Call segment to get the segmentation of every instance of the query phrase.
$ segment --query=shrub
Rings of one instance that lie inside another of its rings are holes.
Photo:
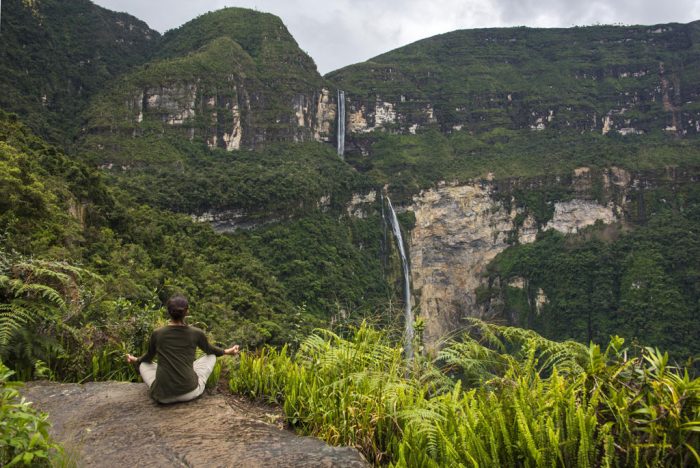
[[[532,331],[492,325],[474,320],[468,333],[442,350],[433,363],[419,358],[407,368],[399,345],[392,345],[383,334],[363,324],[349,340],[327,331],[320,331],[306,339],[295,356],[269,348],[257,356],[243,354],[230,382],[231,391],[282,403],[289,422],[299,430],[333,443],[355,446],[375,463],[396,466],[689,466],[700,461],[697,448],[700,443],[700,379],[691,379],[687,371],[668,366],[668,355],[652,349],[643,349],[637,357],[629,357],[622,338],[614,337],[604,352],[595,343],[588,346],[573,342],[551,342]]]
[[[13,373],[0,361],[0,466],[48,466],[50,460],[54,455],[62,453],[61,447],[52,441],[48,434],[49,423],[47,415],[32,408],[31,404],[19,396],[18,388],[21,384],[17,382],[10,382],[9,379]]]

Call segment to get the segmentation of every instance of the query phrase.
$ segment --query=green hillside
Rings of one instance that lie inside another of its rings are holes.
[[[88,0],[4,0],[2,7],[0,54],[0,108],[16,113],[35,130],[54,141],[65,144],[75,137],[81,123],[79,118],[89,99],[104,88],[110,80],[148,59],[159,40],[160,34],[150,28],[143,22],[127,14],[113,12],[95,5]]]
[[[615,165],[633,170],[672,166],[695,166],[698,160],[697,139],[700,126],[700,22],[650,26],[596,26],[565,29],[503,28],[454,31],[426,39],[327,74],[327,78],[348,94],[350,121],[361,115],[369,127],[379,125],[374,131],[351,131],[347,137],[347,161],[379,183],[388,183],[407,196],[440,181],[465,181],[475,177],[499,179],[569,174],[575,167]],[[375,106],[382,106],[396,114],[390,122],[376,123]]]
[[[55,456],[42,449],[23,459],[34,444],[54,451],[42,421],[40,433],[19,423],[42,418],[17,402],[9,379],[45,378],[77,382],[139,379],[124,354],[144,352],[150,332],[165,323],[162,305],[175,292],[189,297],[190,324],[202,327],[215,344],[239,344],[249,351],[231,365],[230,390],[283,405],[289,426],[332,443],[353,445],[379,466],[691,466],[700,461],[697,362],[700,338],[700,22],[647,26],[601,26],[566,29],[505,28],[458,31],[429,38],[323,76],[277,16],[235,7],[207,13],[161,36],[131,16],[102,9],[85,0],[6,0],[3,5],[0,41],[0,414],[12,414],[12,448],[0,442],[0,465]],[[392,198],[414,272],[415,342],[403,343],[404,311],[402,264],[390,225],[386,195]],[[346,154],[336,155],[337,89],[346,90]],[[558,211],[566,233],[544,230]],[[431,327],[441,318],[446,331],[429,343]],[[505,326],[473,319],[479,314]],[[417,350],[408,360],[403,344]]]
[[[227,37],[239,44],[247,54],[253,58],[261,74],[270,81],[273,87],[283,85],[283,81],[295,81],[318,87],[323,81],[318,73],[313,59],[301,50],[279,17],[269,14],[242,8],[225,8],[214,12],[205,14],[165,34],[157,53],[158,57],[171,57],[184,55],[200,48],[220,37]]]
[[[700,21],[687,24],[668,24],[652,26],[597,26],[560,29],[509,28],[462,30],[431,37],[378,56],[363,63],[349,66],[328,74],[328,78],[360,100],[373,101],[376,95],[396,103],[398,113],[409,114],[426,102],[432,104],[439,129],[445,132],[453,131],[456,125],[471,132],[487,131],[497,127],[520,129],[543,124],[546,128],[587,130],[603,128],[602,117],[610,116],[618,128],[632,128],[646,132],[672,125],[679,134],[685,130],[696,133],[695,123],[698,119],[700,84]]]
[[[139,140],[141,136],[167,132],[214,147],[230,149],[255,148],[268,143],[313,140],[315,134],[327,139],[330,135],[315,115],[322,88],[327,85],[318,73],[312,59],[302,51],[279,19],[273,15],[237,8],[226,8],[197,18],[165,34],[156,51],[155,58],[133,72],[114,82],[94,99],[86,115],[87,136],[84,144],[90,151],[98,147],[105,150],[97,159],[106,162],[144,162],[161,159],[162,151],[151,151],[140,146],[153,143]],[[165,156],[172,160],[178,156]]]
[[[56,316],[34,316],[39,325],[35,333],[26,333],[23,325],[5,314],[0,318],[0,359],[28,378],[37,359],[49,364],[55,374],[72,379],[105,378],[112,372],[126,372],[119,347],[126,346],[138,353],[149,330],[162,320],[158,304],[176,291],[189,295],[193,309],[192,319],[222,342],[237,341],[245,345],[294,342],[338,313],[351,320],[372,313],[395,294],[384,275],[382,229],[379,218],[351,219],[331,205],[325,213],[315,203],[299,211],[294,221],[230,235],[216,234],[207,223],[194,223],[190,217],[156,207],[177,208],[175,199],[163,204],[169,189],[153,186],[152,195],[134,193],[127,187],[109,186],[101,174],[33,135],[15,116],[2,113],[0,117],[0,176],[3,198],[0,220],[0,299],[12,302],[15,293],[5,278],[29,281],[18,265],[32,264],[34,258],[44,261],[43,272],[79,267],[84,271],[70,280],[75,301],[59,312],[66,328],[57,328]],[[275,186],[300,193],[311,178],[333,193],[344,193],[346,180],[332,178],[322,164],[318,173],[311,157],[307,166],[295,167],[296,173],[275,172],[271,163],[269,176],[259,172],[259,164],[243,161],[237,166],[284,183]],[[285,206],[284,192],[269,192],[268,206]],[[103,370],[91,367],[90,360],[93,354],[101,355]],[[264,156],[285,164],[279,149]],[[39,276],[31,281],[48,281],[48,286],[59,287],[50,279]],[[177,179],[162,177],[159,184],[177,183]],[[328,155],[322,151],[316,158],[321,163]],[[36,344],[28,355],[28,343]],[[198,203],[195,196],[187,203]]]

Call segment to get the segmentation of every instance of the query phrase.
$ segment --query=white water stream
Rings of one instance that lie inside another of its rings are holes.
[[[413,350],[412,346],[414,335],[413,321],[414,323],[413,312],[411,307],[410,288],[410,272],[408,260],[405,251],[399,223],[394,209],[388,196],[386,198],[388,207],[390,212],[390,221],[400,254],[402,263],[404,278],[404,292],[405,314],[405,340],[404,347],[406,359],[410,361],[413,357]]]
[[[345,92],[339,89],[337,99],[338,102],[337,107],[337,153],[342,159],[344,155],[345,143]]]

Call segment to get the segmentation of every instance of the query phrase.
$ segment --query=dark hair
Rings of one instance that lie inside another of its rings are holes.
[[[184,296],[180,295],[175,295],[170,297],[166,304],[167,310],[170,316],[174,320],[182,320],[184,317],[188,309],[188,301]]]

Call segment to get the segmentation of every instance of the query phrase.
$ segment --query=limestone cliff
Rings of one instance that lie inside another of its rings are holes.
[[[601,26],[565,29],[504,28],[455,31],[419,41],[371,59],[330,73],[327,77],[349,93],[350,131],[356,134],[381,129],[394,132],[413,133],[423,127],[436,127],[445,133],[464,131],[482,132],[501,127],[538,131],[547,129],[588,131],[597,133],[626,135],[662,131],[682,136],[700,132],[700,113],[697,102],[700,97],[698,33],[700,22],[647,26]]]
[[[164,35],[153,61],[117,81],[90,105],[85,129],[84,148],[96,152],[99,163],[117,161],[124,148],[134,145],[124,141],[151,135],[168,135],[204,143],[210,148],[219,148],[227,150],[250,149],[277,142],[335,141],[336,91],[318,73],[312,59],[300,49],[279,18],[272,15],[239,8],[227,8],[200,17]]]
[[[430,350],[435,347],[439,340],[461,325],[461,318],[469,316],[491,319],[493,314],[489,308],[476,303],[476,289],[487,281],[485,268],[493,258],[515,242],[532,243],[539,231],[552,229],[565,233],[574,233],[587,226],[597,223],[607,224],[625,221],[638,215],[631,207],[642,191],[656,185],[667,183],[674,184],[686,176],[677,174],[634,174],[619,168],[614,167],[594,174],[587,168],[578,168],[566,183],[570,190],[567,199],[550,202],[551,218],[537,220],[530,209],[513,196],[516,187],[536,187],[545,182],[516,180],[506,181],[476,181],[461,185],[443,183],[434,188],[420,192],[406,208],[414,212],[416,221],[410,237],[410,252],[414,302],[425,322],[425,341]],[[603,203],[591,195],[595,182],[601,182]],[[539,305],[547,300],[543,293],[536,297]]]

